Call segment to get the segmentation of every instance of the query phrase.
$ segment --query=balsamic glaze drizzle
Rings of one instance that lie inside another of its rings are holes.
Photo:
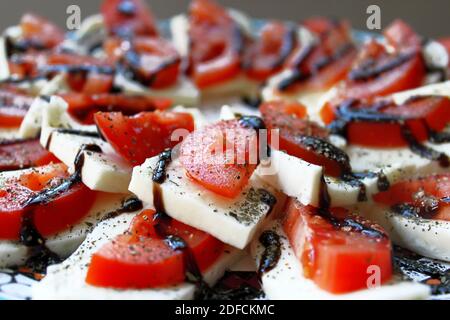
[[[311,71],[305,72],[300,71],[300,68],[304,61],[309,57],[316,47],[317,45],[313,44],[308,46],[303,49],[297,57],[293,65],[293,71],[292,75],[288,77],[281,80],[277,87],[278,90],[282,92],[288,90],[295,84],[306,80],[313,76],[329,65],[338,60],[354,49],[354,45],[350,43],[347,43],[338,48],[335,53],[329,56],[324,57],[315,62],[313,66]]]
[[[360,67],[352,70],[349,74],[349,78],[354,81],[366,81],[372,78],[378,77],[383,73],[390,71],[398,67],[412,59],[416,54],[414,51],[409,53],[401,53],[397,56],[385,63],[380,65],[373,65],[374,62],[370,60],[366,63]]]
[[[281,245],[280,238],[278,234],[269,230],[263,232],[259,238],[259,242],[264,246],[264,250],[262,254],[257,273],[260,279],[264,273],[269,271],[273,269],[277,264],[280,258],[281,254]]]
[[[154,171],[153,172],[152,180],[155,182],[160,184],[164,182],[166,178],[166,168],[167,166],[171,161],[172,152],[171,149],[166,149],[166,150],[162,152],[159,156],[159,161],[158,159],[157,165]]]
[[[81,172],[84,162],[84,151],[101,152],[101,149],[96,145],[83,145],[80,149],[77,155],[74,163],[75,171],[72,175],[57,186],[53,188],[47,189],[37,193],[26,201],[23,206],[25,211],[22,217],[20,232],[20,242],[29,248],[29,258],[25,264],[39,272],[43,272],[48,265],[53,263],[57,263],[62,260],[45,245],[45,238],[40,234],[35,225],[34,221],[35,209],[39,206],[49,203],[62,194],[66,193],[69,189],[81,181]]]

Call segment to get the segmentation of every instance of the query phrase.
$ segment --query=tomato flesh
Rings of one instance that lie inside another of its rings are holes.
[[[132,72],[135,79],[144,84],[157,89],[168,87],[176,83],[180,72],[181,59],[178,53],[172,44],[168,41],[162,38],[152,37],[136,37],[131,40],[123,40],[117,37],[113,37],[106,40],[104,47],[107,54],[111,60],[115,62],[120,61]]]
[[[416,98],[401,105],[392,104],[379,111],[383,114],[397,116],[403,120],[417,141],[421,142],[429,139],[429,130],[436,132],[442,131],[450,121],[450,99],[446,97],[431,96],[427,97]],[[352,144],[374,147],[400,147],[408,145],[408,143],[403,136],[402,129],[402,125],[398,122],[386,122],[380,121],[376,122],[366,121],[351,121],[347,127],[347,135],[348,141]]]
[[[184,135],[194,130],[194,121],[191,115],[186,113],[170,112],[156,112],[146,112],[140,113],[134,116],[126,116],[121,113],[97,113],[94,117],[99,130],[103,136],[121,156],[127,160],[131,165],[141,165],[146,159],[157,155],[167,148],[171,148],[178,144],[178,140],[173,139],[172,134],[178,130],[183,130]]]
[[[392,275],[391,244],[387,237],[373,237],[364,235],[360,232],[336,227],[325,218],[317,214],[317,209],[310,206],[304,206],[290,198],[287,207],[286,216],[283,222],[283,228],[296,255],[303,267],[304,276],[312,280],[322,289],[337,294],[345,293],[368,288],[370,274],[369,267],[377,266],[379,270],[379,285],[391,280]],[[331,209],[332,215],[341,219],[350,218],[364,225],[368,225],[373,229],[381,231],[380,227],[350,215],[346,209]]]
[[[15,170],[44,165],[51,163],[51,162],[56,163],[60,162],[54,155],[41,146],[39,140],[25,140],[21,141],[0,143],[0,171],[4,171]]]
[[[24,208],[24,203],[38,192],[53,185],[55,179],[63,179],[68,177],[67,170],[63,164],[44,166],[23,175],[17,179],[12,179],[5,184],[0,191],[0,239],[9,240],[18,240],[22,223],[22,218],[29,208]],[[37,206],[33,210],[33,222],[38,232],[45,237],[52,235],[64,230],[80,221],[87,213],[92,206],[96,198],[96,192],[90,190],[81,183],[77,183],[66,192],[58,196],[48,203]]]
[[[141,112],[167,109],[173,104],[169,99],[161,98],[154,98],[143,96],[129,96],[121,94],[117,94],[101,93],[97,94],[71,93],[59,95],[68,103],[68,111],[71,116],[79,122],[85,124],[94,124],[94,114],[98,112],[120,112],[126,115],[134,115]]]
[[[270,22],[265,25],[260,32],[259,39],[247,47],[243,60],[247,76],[258,81],[264,81],[272,75],[281,70],[282,67],[285,61],[291,53],[295,46],[295,35],[293,35],[293,30],[280,22]]]
[[[323,167],[325,172],[329,175],[336,176],[340,176],[343,174],[342,167],[339,163],[320,154],[308,147],[308,145],[302,143],[299,137],[304,136],[310,136],[326,140],[329,135],[328,131],[316,124],[305,119],[306,111],[305,107],[296,103],[289,103],[281,101],[273,101],[265,103],[260,106],[260,111],[269,132],[269,138],[271,147],[284,151],[288,154],[302,159],[306,161]],[[277,133],[273,130],[279,129]]]
[[[22,31],[22,35],[25,40],[32,44],[34,49],[49,49],[55,47],[59,44],[64,40],[64,32],[58,27],[52,23],[45,19],[34,14],[27,14],[23,15],[20,24]]]
[[[0,90],[0,128],[15,128],[19,127],[30,106],[33,101],[33,97],[27,95],[20,92],[16,92],[12,90],[4,90]]]
[[[233,78],[240,72],[240,65],[241,61],[240,52],[242,44],[241,39],[237,39],[236,33],[240,31],[225,9],[210,0],[194,0],[191,4],[189,12],[189,37],[191,41],[190,54],[190,70],[195,84],[201,89],[224,82]]]
[[[409,204],[417,207],[421,206],[421,202],[424,197],[433,197],[438,205],[429,217],[436,220],[443,220],[450,221],[450,202],[441,200],[450,197],[450,174],[437,174],[403,181],[396,183],[387,190],[374,195],[374,199],[375,201],[384,205],[391,206],[402,204]],[[423,196],[419,196],[419,193],[423,193]]]
[[[149,8],[143,0],[104,0],[101,6],[101,12],[104,19],[107,30],[110,35],[129,36],[141,35],[154,36],[158,35],[158,32],[155,20]]]
[[[228,120],[209,125],[195,131],[186,137],[181,145],[180,152],[180,161],[191,179],[205,188],[215,193],[226,197],[233,198],[239,195],[242,190],[247,184],[250,177],[257,166],[258,157],[257,132],[253,129],[243,127],[238,120]]]
[[[102,247],[93,255],[86,278],[86,282],[91,285],[103,287],[110,287],[122,289],[128,289],[132,288],[139,289],[161,287],[166,287],[179,284],[185,281],[186,268],[183,251],[173,251],[164,240],[160,238],[155,230],[155,212],[151,210],[146,210],[134,218],[128,233],[117,237]],[[224,249],[224,244],[208,234],[183,224],[172,219],[166,227],[168,234],[182,238],[187,245],[200,271],[205,271],[219,258]]]
[[[303,57],[305,48],[300,44],[286,62],[286,67],[295,70],[306,77],[300,81],[296,81],[285,88],[279,89],[283,92],[295,92],[299,90],[310,90],[315,91],[328,89],[344,78],[350,68],[356,56],[356,51],[351,41],[348,22],[332,22],[331,20],[323,18],[313,18],[303,22],[304,26],[309,29],[319,37],[319,42],[311,47],[309,53]]]

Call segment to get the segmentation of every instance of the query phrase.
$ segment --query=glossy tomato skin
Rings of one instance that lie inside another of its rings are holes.
[[[158,31],[156,25],[155,20],[149,8],[143,0],[104,0],[101,6],[101,12],[105,22],[107,30],[110,35],[129,36],[141,35],[152,36],[158,35]]]
[[[327,141],[329,134],[328,130],[304,118],[306,114],[306,108],[302,105],[295,103],[289,103],[281,101],[264,102],[260,107],[260,111],[268,130],[271,147],[277,149],[284,151],[288,154],[299,158],[311,163],[322,166],[327,174],[338,177],[344,173],[342,165],[335,161],[311,149],[307,144],[303,143],[300,137],[310,136]]]
[[[97,252],[93,256],[87,273],[86,282],[91,285],[103,287],[110,287],[122,289],[140,289],[162,287],[167,287],[184,282],[186,270],[185,259],[185,253],[171,249],[163,239],[159,237],[155,229],[156,220],[154,218],[155,212],[151,210],[146,210],[134,218],[127,234],[119,236],[104,246]],[[172,220],[166,226],[167,231],[170,235],[181,237],[188,246],[201,272],[207,270],[220,256],[224,249],[224,244],[207,234],[176,221]]]
[[[450,174],[436,174],[403,181],[394,184],[387,190],[374,195],[373,199],[378,203],[391,207],[396,205],[409,204],[419,208],[424,204],[420,202],[427,197],[431,197],[438,204],[437,208],[426,217],[437,220],[443,220],[450,221],[450,203],[441,200],[450,197]]]
[[[194,121],[191,115],[186,113],[154,111],[156,112],[143,112],[133,116],[126,116],[121,113],[99,113],[95,114],[95,121],[102,135],[123,158],[133,165],[141,165],[146,159],[157,155],[166,149],[174,147],[180,141],[172,139],[172,135],[177,129],[186,134],[194,130]]]
[[[348,141],[352,144],[373,147],[403,147],[409,145],[404,136],[402,126],[407,126],[417,141],[421,142],[429,139],[429,131],[436,132],[442,131],[450,121],[450,100],[446,97],[431,96],[412,99],[401,105],[389,104],[378,111],[383,115],[391,115],[404,121],[351,121],[347,126],[346,132]]]
[[[258,159],[257,132],[253,129],[243,127],[238,120],[228,120],[209,125],[197,130],[186,137],[181,145],[180,152],[180,161],[186,171],[188,176],[194,181],[207,189],[219,195],[230,198],[238,196],[242,190],[247,184],[250,177],[256,168]]]
[[[191,75],[196,85],[202,89],[224,82],[233,78],[238,75],[240,71],[241,57],[240,52],[243,45],[243,36],[238,28],[225,9],[211,0],[195,0],[190,4],[189,15],[189,35],[191,42],[189,57]]]
[[[122,39],[118,37],[112,37],[107,39],[104,44],[104,48],[110,60],[115,63],[120,61],[126,69],[133,74],[134,79],[149,87],[159,89],[168,87],[174,85],[178,80],[180,71],[181,59],[177,51],[171,42],[162,38],[156,37],[145,37],[141,36],[130,39]]]
[[[391,244],[388,238],[373,238],[364,235],[359,232],[336,228],[325,218],[317,214],[317,209],[310,206],[304,206],[292,199],[287,204],[286,215],[282,225],[296,255],[303,267],[303,275],[312,280],[322,289],[335,294],[340,294],[368,288],[370,273],[368,273],[369,267],[378,266],[380,273],[380,285],[390,280],[392,276]],[[350,217],[345,209],[331,209],[332,214],[340,219]],[[367,223],[356,217],[352,218],[363,223]],[[370,227],[380,229],[375,224]]]
[[[295,92],[299,90],[308,90],[313,91],[326,90],[330,88],[345,77],[351,66],[356,56],[356,50],[351,41],[349,24],[345,21],[333,21],[329,19],[319,17],[306,20],[301,24],[312,32],[316,34],[320,40],[317,44],[312,46],[308,49],[300,44],[294,51],[286,62],[285,66],[296,71],[305,76],[301,81],[297,81],[284,88],[278,88],[282,92]],[[304,56],[304,52],[309,52],[305,55]]]
[[[46,237],[62,231],[74,225],[84,217],[92,206],[96,198],[96,192],[90,190],[81,183],[76,184],[67,191],[49,202],[35,207],[24,207],[24,203],[37,192],[50,187],[55,179],[63,179],[69,177],[64,165],[58,164],[44,167],[40,167],[33,171],[22,176],[17,180],[10,180],[0,192],[0,239],[9,240],[18,240],[22,223],[22,218],[27,210],[33,210],[33,220],[37,230],[42,236]]]
[[[15,128],[19,127],[30,106],[34,99],[34,98],[23,93],[19,90],[10,88],[12,89],[0,89],[0,128]]]
[[[248,77],[257,81],[264,81],[274,74],[281,70],[286,60],[292,52],[297,44],[296,45],[295,31],[281,22],[275,21],[266,24],[260,32],[259,38],[249,45],[246,48],[243,60],[244,69]]]
[[[59,163],[60,161],[52,154],[43,148],[38,140],[25,140],[21,141],[0,143],[0,171],[4,171],[15,170],[44,165],[51,163]]]
[[[166,109],[172,105],[171,100],[163,98],[154,98],[143,96],[132,96],[120,94],[100,93],[91,94],[81,93],[69,93],[60,95],[68,104],[68,111],[71,116],[79,122],[83,124],[94,124],[94,114],[97,112],[120,112],[128,116],[137,114],[142,112]]]

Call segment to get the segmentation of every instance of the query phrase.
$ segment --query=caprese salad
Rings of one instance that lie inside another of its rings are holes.
[[[224,7],[212,0],[192,0],[187,11],[172,18],[163,30],[144,0],[104,0],[99,14],[85,18],[78,30],[69,33],[37,14],[24,14],[18,25],[7,28],[0,38],[0,267],[37,275],[31,291],[33,299],[427,299],[436,294],[450,294],[450,122],[449,40],[426,40],[402,20],[396,20],[380,34],[362,40],[355,36],[348,21],[317,17],[296,23],[274,20],[256,24],[241,11]]]

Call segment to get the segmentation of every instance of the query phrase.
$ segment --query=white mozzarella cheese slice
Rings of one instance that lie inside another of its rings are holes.
[[[188,17],[184,14],[180,14],[171,18],[170,21],[171,40],[177,50],[182,57],[187,57],[189,53],[189,42],[190,42],[188,34],[189,25],[189,21]]]
[[[273,269],[263,274],[261,279],[263,288],[267,298],[271,300],[333,300],[337,299],[358,300],[376,300],[380,299],[387,300],[425,299],[429,297],[430,293],[429,287],[419,283],[399,281],[395,280],[389,283],[373,288],[342,294],[333,294],[321,289],[311,280],[304,277],[302,266],[296,257],[290,244],[280,225],[274,222],[269,229],[273,230],[280,235],[281,247],[281,258]],[[264,249],[256,239],[251,246],[252,254],[258,262]]]
[[[118,155],[115,152],[109,144],[99,138],[89,137],[73,134],[60,132],[50,127],[42,128],[41,139],[41,144],[46,148],[48,143],[48,150],[69,167],[70,170],[74,170],[74,163],[76,156],[83,145],[93,144],[97,145],[102,149],[102,153],[98,153],[89,151],[84,151],[84,163],[81,172],[83,183],[92,190],[116,193],[127,193],[128,186],[131,176],[131,167]]]
[[[70,36],[66,38],[62,44],[63,49],[64,48],[80,54],[90,55],[89,49],[93,46],[97,44],[102,42],[107,36],[103,18],[101,14],[96,14],[88,17],[84,19],[80,26],[81,27],[68,35]]]
[[[225,82],[214,85],[201,90],[202,99],[207,100],[207,101],[213,99],[217,97],[232,96],[236,96],[257,97],[259,90],[259,82],[251,80],[242,73],[234,78]]]
[[[239,115],[258,116],[261,116],[258,110],[259,109],[251,108],[237,104],[233,105],[225,105],[221,107],[219,116],[221,120],[231,120],[236,119],[236,116]]]
[[[93,226],[108,214],[122,207],[123,201],[130,197],[129,195],[117,194],[99,193],[94,204],[83,220],[66,230],[53,235],[46,240],[46,246],[53,252],[64,258],[70,255],[79,246],[86,236],[92,229]],[[23,265],[29,256],[28,248],[16,241],[10,241],[0,240],[0,268],[10,267]],[[0,187],[9,179],[16,178],[25,173],[36,169],[25,169],[0,173]]]
[[[289,155],[284,152],[273,149],[271,152],[271,157],[269,162],[263,163],[257,168],[256,173],[260,178],[275,188],[281,191],[287,195],[296,198],[303,204],[317,206],[319,205],[322,183],[322,167],[306,162],[299,158]],[[379,192],[378,182],[379,180],[378,174],[382,173],[391,184],[415,174],[415,167],[407,167],[400,164],[379,168],[373,171],[373,176],[369,176],[360,180],[364,186],[368,202],[375,193]],[[358,203],[361,187],[329,176],[325,176],[326,187],[331,201],[331,206],[346,206]]]
[[[395,213],[385,206],[370,204],[360,204],[356,206],[357,212],[367,218],[380,224],[389,234],[393,242],[401,246],[426,257],[437,259],[450,262],[450,221],[444,221],[419,218],[408,218]]]
[[[299,158],[291,156],[284,152],[272,148],[271,153],[270,161],[261,163],[256,170],[256,174],[264,181],[289,196],[297,198],[302,204],[318,206],[322,177],[322,167],[311,164]]]
[[[2,80],[7,79],[10,75],[9,69],[8,60],[6,49],[6,44],[5,39],[4,37],[0,37],[0,80]]]
[[[448,170],[448,169],[441,167],[437,161],[432,161],[422,157],[414,153],[408,148],[391,148],[387,149],[363,147],[352,145],[345,149],[350,158],[350,160],[353,170],[357,172],[372,171],[382,169],[384,170],[386,167],[398,165],[400,170],[401,166],[405,168],[413,167],[417,174],[423,174],[435,172],[440,172]],[[427,144],[435,149],[445,153],[450,157],[450,143],[443,144]]]
[[[39,283],[33,286],[32,291],[32,299],[77,299],[88,300],[92,299],[133,300],[178,300],[192,299],[195,291],[195,284],[185,283],[167,288],[118,290],[108,288],[104,288],[88,285],[85,281],[88,266],[90,262],[92,255],[104,245],[116,236],[124,233],[129,227],[130,223],[134,216],[133,214],[124,214],[118,217],[107,220],[99,224],[83,243],[75,253],[60,265],[50,266],[47,270],[47,276]],[[227,269],[241,257],[242,251],[227,246],[227,248],[222,255],[204,274],[204,279],[209,285],[213,285],[223,274]]]
[[[137,82],[128,79],[119,73],[115,77],[114,81],[116,86],[122,89],[125,93],[132,94],[144,95],[152,97],[170,98],[174,104],[179,104],[187,106],[194,106],[199,104],[200,94],[198,90],[192,82],[186,78],[181,77],[175,85],[168,88],[155,90],[144,86]]]
[[[238,248],[243,249],[251,240],[256,231],[263,223],[269,213],[275,214],[278,209],[284,202],[284,196],[276,192],[253,174],[248,185],[236,199],[229,199],[216,194],[200,186],[188,178],[178,159],[173,159],[166,169],[167,179],[161,184],[154,183],[152,179],[153,173],[157,165],[159,156],[148,159],[143,165],[134,168],[129,190],[133,193],[147,205],[154,205],[155,200],[163,203],[165,212],[170,216],[186,224],[209,233],[223,242]],[[270,195],[277,199],[277,205],[273,208],[261,199]],[[158,189],[161,199],[154,199],[154,189]]]
[[[445,96],[450,97],[450,81],[447,81],[439,83],[425,86],[410,90],[404,91],[391,95],[391,97],[396,104],[401,104],[410,98],[416,96],[421,96],[434,95]]]

